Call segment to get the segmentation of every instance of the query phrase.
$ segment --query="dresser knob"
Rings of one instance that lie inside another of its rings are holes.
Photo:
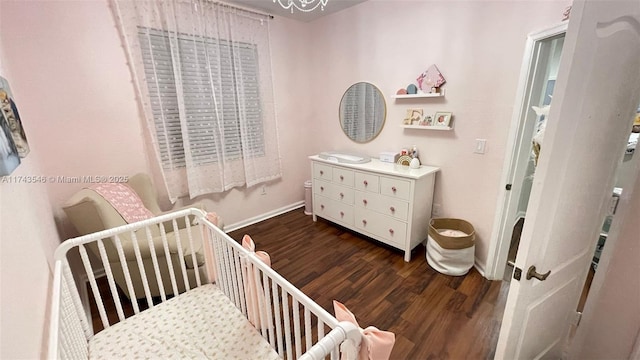
[[[344,180],[344,176],[340,175],[340,180],[343,181]]]
[[[368,201],[365,199],[363,199],[364,206],[365,205],[367,205]]]
[[[320,174],[321,175],[325,174],[324,173],[321,169]]]
[[[324,205],[320,205],[320,208],[323,209],[326,207]]]
[[[324,187],[322,185],[320,188],[321,191],[324,191]]]
[[[344,194],[342,193],[339,194],[341,198],[344,198]]]
[[[344,212],[341,211],[340,214],[341,217],[344,217]]]
[[[394,230],[393,229],[389,229],[389,232],[392,236],[394,234]]]
[[[397,191],[396,187],[394,186],[391,188],[394,193]]]
[[[366,227],[367,222],[364,218],[362,221],[363,225],[365,225]]]
[[[368,184],[369,183],[365,180],[364,179],[363,183],[366,187]]]
[[[395,208],[392,206],[391,205],[390,210],[393,214],[395,212]]]

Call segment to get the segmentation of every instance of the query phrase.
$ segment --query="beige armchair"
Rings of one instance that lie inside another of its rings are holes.
[[[94,190],[84,188],[71,197],[63,206],[63,210],[80,235],[84,235],[124,225],[128,223],[109,202]],[[191,258],[191,250],[189,246],[188,235],[184,220],[177,223],[177,229],[173,229],[173,224],[169,222],[164,226],[169,246],[169,251],[177,282],[179,292],[184,291],[185,287],[179,263],[179,258],[175,232],[179,232],[183,253],[185,257],[188,278],[192,281],[195,277],[195,267]],[[156,192],[149,177],[145,174],[137,174],[129,179],[128,185],[136,192],[141,199],[145,207],[157,216],[163,214],[158,205]],[[143,264],[149,283],[151,296],[160,296],[160,293],[152,261],[150,257],[150,249],[146,232],[143,228],[135,233],[143,260]],[[139,268],[136,260],[131,235],[120,237],[131,276],[136,298],[144,298],[144,291]],[[161,240],[161,232],[159,227],[155,227],[151,231],[155,251],[158,257],[158,262],[165,293],[172,294],[172,290],[168,266]],[[130,297],[123,271],[119,264],[117,248],[109,241],[105,241],[105,247],[116,283],[126,295]],[[204,253],[202,247],[200,231],[191,231],[197,256],[197,267],[200,271],[201,279],[204,279]],[[99,258],[99,251],[95,243],[88,248]],[[195,207],[206,211],[200,203],[188,207]]]

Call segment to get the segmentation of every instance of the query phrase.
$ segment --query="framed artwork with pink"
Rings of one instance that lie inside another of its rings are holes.
[[[432,126],[445,127],[450,127],[452,114],[451,112],[436,112],[433,119]]]

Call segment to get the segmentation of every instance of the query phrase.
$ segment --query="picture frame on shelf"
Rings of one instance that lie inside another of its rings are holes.
[[[423,126],[432,126],[433,121],[431,115],[427,115],[425,116],[424,116],[423,120],[420,121],[418,125]]]
[[[441,127],[450,127],[452,114],[451,112],[436,112],[433,119],[432,126]]]

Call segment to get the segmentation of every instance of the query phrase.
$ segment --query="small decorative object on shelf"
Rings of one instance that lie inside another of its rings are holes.
[[[401,155],[397,162],[398,165],[410,166],[411,161],[412,159],[410,156],[406,155]]]
[[[405,95],[407,94],[407,90],[403,88],[399,89],[396,93],[396,95]]]
[[[401,127],[409,129],[432,130],[453,130],[452,123],[452,112],[437,112],[434,116],[428,115],[424,116],[421,120],[417,122],[413,122],[409,123],[406,118]],[[406,151],[408,155],[412,154],[408,151]]]
[[[437,112],[434,117],[433,124],[433,126],[442,127],[449,127],[450,125],[452,113],[450,112]]]
[[[421,109],[407,109],[406,116],[402,123],[405,125],[418,125],[418,123],[422,120],[423,114],[423,109],[419,108]]]
[[[418,88],[413,84],[409,84],[407,87],[406,92],[407,90],[407,94],[417,94],[417,92]]]
[[[434,63],[424,72],[417,77],[418,86],[422,92],[427,93],[436,93],[438,88],[446,82],[443,76]]]

